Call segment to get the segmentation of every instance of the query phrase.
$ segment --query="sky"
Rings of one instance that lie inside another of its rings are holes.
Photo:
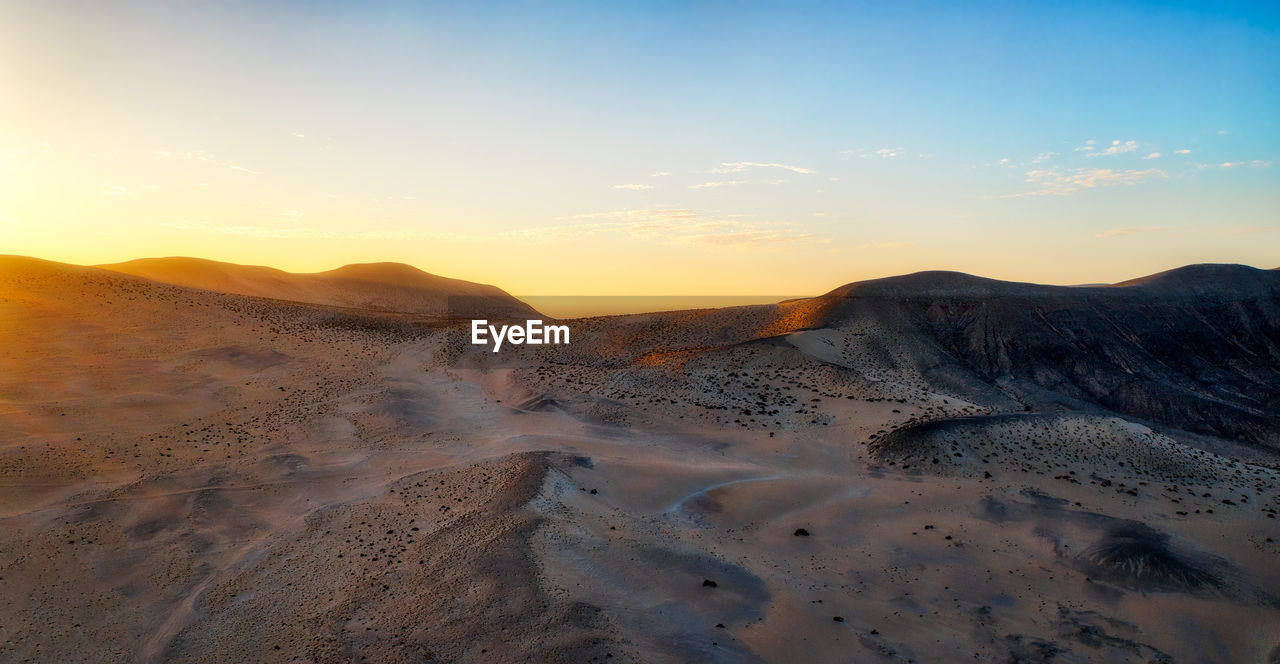
[[[1230,3],[614,2],[81,2],[0,0],[0,251],[86,265],[173,254],[315,272],[354,262],[395,261],[529,295],[809,295],[859,280],[930,269],[958,270],[995,278],[1060,284],[1114,282],[1190,263],[1227,262],[1280,268],[1280,7]]]

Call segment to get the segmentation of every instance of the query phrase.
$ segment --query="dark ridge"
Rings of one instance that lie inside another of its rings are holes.
[[[923,271],[906,275],[850,283],[830,291],[826,297],[991,297],[1017,295],[1029,296],[1048,295],[1070,287],[1051,286],[1019,282],[1002,281],[953,271]]]
[[[895,342],[915,353],[922,370],[968,375],[989,386],[1004,386],[1024,404],[1039,403],[1052,396],[1062,402],[1094,404],[1110,411],[1193,433],[1244,442],[1275,452],[1280,446],[1280,273],[1237,265],[1195,265],[1107,287],[1061,287],[1001,282],[957,273],[931,272],[848,285],[824,297],[822,310],[808,326],[838,328],[873,319],[893,332]],[[961,380],[955,388],[979,402],[987,397]],[[1037,397],[1019,386],[1033,387]]]
[[[1265,270],[1237,264],[1195,264],[1115,284],[1111,288],[1140,290],[1155,294],[1170,296],[1184,295],[1251,296],[1256,297],[1280,292],[1280,275],[1273,270]]]
[[[1084,565],[1092,576],[1136,589],[1160,591],[1191,592],[1206,590],[1222,590],[1225,586],[1224,581],[1210,569],[1211,562],[1176,550],[1170,545],[1168,535],[1139,522],[1125,521],[1116,524],[1094,545],[1081,555],[1078,562]]]
[[[1083,294],[1100,295],[1139,294],[1128,290],[1138,291],[1142,294],[1175,295],[1228,295],[1253,296],[1280,291],[1280,269],[1265,270],[1238,264],[1194,264],[1113,284],[1088,284],[1061,286],[997,280],[954,271],[925,271],[904,275],[855,282],[836,288],[822,297],[909,297],[962,298],[1079,296]]]
[[[564,409],[564,405],[547,395],[539,395],[531,398],[517,405],[516,408],[523,411],[542,412],[560,410]]]

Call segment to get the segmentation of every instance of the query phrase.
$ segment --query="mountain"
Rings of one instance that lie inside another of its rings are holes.
[[[928,272],[846,285],[816,299],[821,311],[806,327],[849,329],[873,320],[897,340],[884,342],[910,351],[904,359],[926,376],[971,393],[1008,396],[1029,408],[1043,408],[1050,402],[1087,402],[1115,412],[1197,433],[1250,442],[1280,451],[1280,273],[1238,265],[1192,265],[1104,287],[1061,287],[997,281],[958,273]]]
[[[1261,297],[1274,294],[1280,287],[1280,273],[1275,270],[1264,270],[1237,264],[1195,264],[1115,284],[1112,288],[1123,289],[1138,289],[1148,292],[1174,296]]]
[[[0,256],[0,638],[6,661],[513,661],[564,662],[1131,661],[1259,661],[1280,656],[1276,528],[1280,475],[1276,460],[1277,274],[1235,266],[1194,266],[1114,286],[1059,288],[934,272],[849,284],[820,297],[766,305],[571,319],[572,345],[474,346],[465,323],[423,324],[419,316],[281,300],[339,296],[372,306],[436,287],[438,278],[395,264],[357,265],[313,276],[205,262],[158,261],[152,276],[195,281],[220,290],[174,285],[117,271]],[[277,298],[231,293],[252,287]]]
[[[437,316],[449,314],[464,316],[476,314],[519,317],[539,315],[532,308],[497,287],[433,275],[408,265],[396,263],[354,264],[319,273],[291,273],[269,267],[241,265],[187,257],[141,259],[96,267],[165,283],[206,290],[313,304],[379,311]]]
[[[1119,414],[1176,430],[1243,443],[1261,449],[1280,452],[1280,273],[1236,265],[1194,265],[1113,285],[1068,287],[999,281],[956,272],[932,271],[846,284],[821,296],[762,306],[661,313],[579,322],[581,343],[559,352],[649,365],[681,365],[696,357],[751,343],[792,345],[810,356],[864,377],[887,376],[921,391],[940,391],[1001,411],[1084,409]],[[592,346],[594,336],[609,342]]]

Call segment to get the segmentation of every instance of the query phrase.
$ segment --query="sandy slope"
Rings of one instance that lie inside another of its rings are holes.
[[[98,267],[163,283],[205,290],[340,307],[418,314],[441,315],[448,313],[450,296],[483,299],[489,315],[523,316],[537,313],[497,287],[433,275],[404,264],[394,263],[354,264],[319,273],[291,273],[267,267],[240,265],[186,257],[140,259]]]
[[[989,380],[916,326],[912,310],[849,309],[847,300],[574,321],[575,344],[494,354],[467,345],[464,328],[178,287],[95,269],[6,258],[0,265],[0,594],[0,661],[843,661],[1264,662],[1280,642],[1280,529],[1275,518],[1280,480],[1267,447],[1194,435],[1022,381]],[[1213,449],[1251,449],[1255,464],[1215,454]]]

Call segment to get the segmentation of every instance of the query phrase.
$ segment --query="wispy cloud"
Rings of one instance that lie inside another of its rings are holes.
[[[1190,154],[1192,150],[1188,149],[1181,149],[1173,151],[1176,154],[1183,155]]]
[[[534,241],[551,241],[559,239],[606,233],[619,234],[638,240],[675,244],[687,244],[717,246],[762,246],[782,244],[811,239],[812,235],[789,224],[752,222],[714,217],[692,209],[640,209],[587,214],[574,217],[584,222],[511,231],[507,236]]]
[[[643,184],[620,184],[612,186],[613,189],[624,190],[639,191],[653,189],[653,185]]]
[[[1133,152],[1138,149],[1138,143],[1134,140],[1130,140],[1123,142],[1119,140],[1113,140],[1110,146],[1100,151],[1094,151],[1091,146],[1086,156],[1090,157],[1109,156]]]
[[[432,232],[401,229],[337,230],[300,226],[295,223],[286,226],[249,224],[232,225],[212,224],[208,222],[181,220],[157,223],[157,227],[178,230],[266,239],[318,239],[341,240],[397,240],[420,239],[445,240],[464,242],[481,242],[491,240],[493,236]],[[290,222],[296,222],[297,218],[287,212],[283,215],[290,218]]]
[[[186,157],[200,161],[213,161],[214,159],[213,155],[203,150],[192,150],[178,153],[178,156]]]
[[[158,149],[151,151],[153,155],[165,158],[177,157],[215,164],[229,169],[256,175],[260,175],[261,172],[249,168],[219,160],[212,154],[203,150],[192,150],[180,152],[173,152],[168,150]]]
[[[650,177],[666,177],[671,175],[671,172],[663,171],[658,171],[650,174]]]
[[[1032,164],[1040,164],[1048,161],[1059,154],[1051,151],[1047,151],[1038,154],[1033,160],[1032,158]]]
[[[736,186],[744,183],[746,181],[737,180],[732,181],[715,181],[707,182],[691,185],[687,188],[694,189],[717,188],[727,186]]]
[[[777,163],[745,162],[722,162],[719,168],[712,169],[712,173],[733,173],[742,172],[751,168],[773,168],[787,170],[801,174],[813,174],[815,171],[811,169],[793,165]]]
[[[1239,226],[1219,231],[1220,235],[1234,236],[1270,233],[1280,232],[1280,225],[1258,225],[1249,225]]]
[[[1122,184],[1129,186],[1151,178],[1168,176],[1160,169],[1122,170],[1091,168],[1080,168],[1066,171],[1059,171],[1055,169],[1041,169],[1026,172],[1025,182],[1036,187],[1034,191],[1023,193],[1016,196],[1033,195],[1065,195],[1088,189],[1092,189]]]
[[[182,220],[158,223],[157,227],[176,230],[262,239],[381,240],[425,240],[473,243],[491,243],[502,240],[526,242],[549,242],[602,234],[618,234],[635,240],[661,243],[729,247],[763,247],[817,239],[792,224],[745,221],[715,217],[690,209],[639,209],[580,215],[574,218],[582,222],[514,230],[497,233],[458,233],[395,229],[336,230],[298,225],[298,215],[283,213],[287,220],[281,224],[213,224],[203,221]]]
[[[1153,152],[1148,155],[1142,158],[1145,160],[1159,159],[1163,155],[1159,152]]]
[[[1199,169],[1217,168],[1226,169],[1235,168],[1241,166],[1249,166],[1255,168],[1263,168],[1271,166],[1273,162],[1255,159],[1251,161],[1228,161],[1217,164],[1199,164]]]
[[[102,192],[103,195],[116,196],[124,196],[129,194],[129,191],[126,187],[118,185],[108,185],[103,187]]]
[[[1167,231],[1171,228],[1164,226],[1147,226],[1141,227],[1114,228],[1095,234],[1094,237],[1101,238],[1109,238],[1137,234]]]
[[[909,156],[903,147],[881,147],[883,148],[873,149],[863,148],[842,150],[839,154],[855,156],[865,159],[888,159]],[[919,154],[918,157],[923,159],[932,158],[933,154]]]

